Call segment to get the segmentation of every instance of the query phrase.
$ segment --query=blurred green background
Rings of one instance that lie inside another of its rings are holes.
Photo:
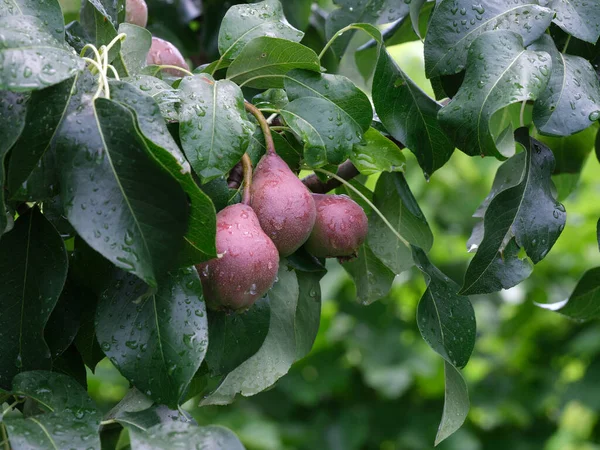
[[[433,448],[433,441],[442,412],[444,387],[442,360],[421,339],[415,321],[416,305],[425,288],[421,274],[414,270],[398,276],[388,297],[367,307],[356,303],[353,283],[336,262],[330,261],[329,272],[322,281],[323,299],[322,322],[312,353],[301,361],[270,390],[250,398],[238,398],[234,405],[197,408],[198,398],[183,406],[202,424],[222,424],[235,431],[249,450],[417,450]],[[566,299],[585,270],[600,265],[595,227],[600,213],[600,164],[591,152],[585,160],[577,189],[563,201],[567,211],[567,226],[549,256],[537,265],[531,277],[515,288],[492,295],[472,297],[478,324],[478,334],[474,352],[464,372],[471,396],[471,411],[463,428],[438,447],[442,450],[600,450],[600,323],[576,323],[534,305]],[[426,183],[413,155],[407,150],[407,179],[435,234],[431,261],[460,284],[470,256],[464,246],[476,220],[470,217],[488,192],[499,162],[491,159],[470,158],[457,151],[448,163]],[[89,392],[105,411],[119,401],[128,389],[128,383],[106,359],[99,364],[94,375],[88,371]],[[389,48],[399,65],[429,94],[432,88],[424,77],[421,41],[416,41]],[[594,148],[595,127],[571,139],[553,143],[567,160],[574,141],[580,151]],[[337,69],[363,87],[367,87],[350,52]],[[80,0],[60,0],[68,18],[76,18]],[[577,181],[577,176],[566,174],[556,179],[560,192]],[[356,35],[350,47],[355,48],[366,40]],[[368,179],[367,185],[373,187],[375,179]]]

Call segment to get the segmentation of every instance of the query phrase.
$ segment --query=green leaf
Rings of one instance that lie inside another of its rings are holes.
[[[94,45],[99,48],[103,45],[108,45],[117,35],[117,30],[118,24],[116,7],[119,3],[123,4],[123,1],[103,0],[82,0],[82,5],[80,13],[81,30],[85,35],[85,41]],[[117,42],[109,53],[108,58],[110,64],[116,58],[120,51],[120,42]]]
[[[3,336],[0,342],[0,387],[9,386],[13,377],[20,372],[35,369],[49,369],[51,365],[51,354],[43,336],[43,330],[63,288],[67,273],[67,254],[61,237],[36,207],[18,218],[12,231],[3,236],[0,242],[0,271],[3,275],[0,279],[0,326]]]
[[[422,11],[425,9],[424,7],[427,0],[415,0],[410,3],[409,8],[409,13],[411,21],[411,24],[415,34],[417,35],[419,39],[423,40],[424,33],[421,32],[421,19],[420,21]],[[428,17],[428,15],[423,14],[423,17]],[[429,10],[429,8],[426,9]]]
[[[245,396],[255,395],[271,386],[281,377],[287,373],[296,357],[295,318],[298,303],[299,289],[297,278],[294,271],[289,271],[283,263],[279,268],[278,280],[268,293],[271,307],[271,317],[268,333],[260,350],[228,374],[216,389],[201,401],[201,405],[221,405],[231,403],[238,392]]]
[[[78,332],[80,324],[83,306],[86,299],[81,298],[82,291],[68,278],[44,329],[44,338],[50,350],[52,359],[55,359],[68,349],[74,340]]]
[[[28,97],[24,94],[15,93],[7,91],[0,90],[0,115],[3,119],[0,125],[0,186],[5,186],[5,158],[11,148],[18,139],[24,127],[26,119],[27,103]],[[6,209],[4,189],[0,189],[0,240],[8,225]]]
[[[336,0],[333,2],[341,7],[334,10],[328,15],[325,28],[327,41],[329,40],[341,29],[351,24],[363,23],[370,24],[382,24],[392,22],[402,17],[406,16],[409,12],[409,5],[405,2],[400,2],[396,0]],[[355,31],[348,31],[341,36],[337,37],[332,46],[334,53],[341,59]]]
[[[268,297],[258,300],[247,312],[240,314],[232,314],[216,311],[208,311],[209,344],[205,359],[210,375],[215,376],[226,375],[254,355],[262,346],[268,333],[271,314],[271,307]]]
[[[389,172],[404,171],[406,160],[401,150],[397,145],[374,128],[370,128],[364,135],[365,144],[355,145],[349,158],[362,175],[372,175],[384,171]]]
[[[437,445],[451,435],[461,427],[467,416],[470,407],[467,387],[464,379],[459,370],[449,363],[445,361],[444,365],[445,371],[445,399],[442,417],[435,440],[435,445]]]
[[[508,30],[520,34],[526,47],[544,33],[552,21],[554,14],[552,10],[539,6],[537,0],[484,0],[474,4],[471,0],[442,0],[435,9],[431,18],[424,48],[426,74],[428,78],[438,75],[447,75],[463,71],[467,62],[467,52],[471,53],[470,46],[479,36],[488,31],[497,30]],[[476,53],[485,52],[490,52],[487,59],[493,61],[495,57],[495,51],[491,49],[478,49]],[[528,80],[525,76],[520,80]]]
[[[29,103],[25,126],[20,138],[15,144],[11,153],[10,164],[8,175],[8,186],[12,199],[28,201],[34,201],[48,199],[56,195],[58,189],[57,180],[57,172],[54,149],[56,137],[56,131],[66,112],[76,78],[71,78],[46,89],[32,93]]]
[[[132,387],[118,403],[106,413],[104,417],[106,420],[113,419],[120,417],[125,413],[144,411],[151,407],[154,402],[148,397],[136,388]]]
[[[192,176],[190,166],[183,154],[170,134],[164,121],[160,117],[160,110],[158,104],[149,96],[126,82],[114,81],[111,85],[112,100],[127,106],[135,113],[137,124],[147,143],[152,155],[158,163],[176,179],[191,201],[191,205],[187,231],[184,237],[184,246],[182,252],[178,257],[178,266],[186,267],[217,257],[215,240],[216,226],[216,214],[213,203],[208,196],[201,191]]]
[[[299,360],[309,354],[311,350],[319,329],[321,314],[321,295],[320,280],[325,273],[323,271],[315,272],[296,271],[299,287],[299,292],[298,303],[295,320],[296,360]]]
[[[529,136],[526,128],[519,128],[515,134],[515,139],[526,148],[526,164],[523,177],[520,183],[497,194],[490,203],[485,214],[484,221],[485,235],[465,275],[465,281],[460,293],[466,295],[495,292],[502,288],[508,289],[527,277],[531,271],[531,266],[517,258],[518,248],[522,247],[534,264],[543,259],[552,247],[563,229],[566,221],[565,207],[553,198],[551,176],[554,166],[554,159],[549,149]]]
[[[128,77],[139,73],[146,65],[146,58],[152,44],[152,35],[147,29],[131,24],[123,23],[119,25],[118,34],[124,33],[128,36],[121,43],[119,56],[118,56],[116,68],[122,76]]]
[[[27,417],[8,417],[4,419],[12,448],[17,449],[40,450],[54,449],[99,450],[100,446],[99,430],[101,415],[83,387],[71,378],[65,375],[46,371],[23,372],[14,378],[12,385],[12,392],[16,395],[28,397],[40,404],[45,413]]]
[[[3,38],[0,43],[0,90],[5,89],[17,91],[39,90],[70,78],[83,67],[83,62],[64,41],[59,41],[54,35],[46,31],[44,23],[40,20],[32,16],[7,16],[0,19],[0,26]]]
[[[72,344],[63,352],[58,357],[53,359],[52,364],[52,372],[60,373],[72,378],[83,387],[87,390],[87,376],[85,364],[81,355],[74,344]]]
[[[286,92],[284,89],[280,89],[272,88],[274,89],[269,89],[256,95],[252,99],[252,103],[259,108],[265,108],[280,109],[284,107],[289,103],[289,100]]]
[[[130,431],[130,436],[132,447],[137,450],[166,450],[177,448],[216,449],[239,450],[244,450],[244,447],[234,433],[226,428],[214,425],[199,427],[188,423],[172,422],[155,426],[151,428],[145,433],[132,428]]]
[[[256,37],[266,36],[298,42],[303,38],[304,33],[290,25],[284,16],[281,3],[277,0],[266,0],[261,2],[244,5],[233,5],[226,13],[221,24],[218,37],[218,47],[222,59],[232,59],[238,56],[246,44]]]
[[[495,112],[513,103],[538,98],[545,89],[550,73],[550,59],[547,53],[525,50],[520,36],[510,31],[497,31],[492,33],[486,33],[473,42],[469,50],[468,65],[464,81],[456,96],[440,110],[438,117],[442,126],[457,147],[469,155],[487,155],[502,158],[512,155],[502,155],[498,150],[490,128],[490,120]]]
[[[544,34],[541,38],[532,44],[530,48],[537,51],[544,51],[551,55],[552,63],[552,71],[545,92],[544,90],[534,104],[533,115],[534,123],[541,133],[550,135],[561,136],[570,135],[589,127],[600,118],[600,85],[595,71],[590,62],[578,56],[568,55],[560,53],[549,35]]]
[[[294,100],[281,110],[281,114],[287,124],[304,142],[304,156],[307,164],[313,167],[319,167],[328,164],[339,164],[348,158],[354,145],[362,142],[362,130],[356,122],[345,119],[349,116],[342,116],[339,107],[330,101],[323,98],[313,97],[305,97]]]
[[[95,250],[119,267],[132,272],[155,287],[157,277],[170,268],[182,244],[187,224],[188,205],[185,194],[176,180],[154,161],[143,137],[136,126],[135,119],[130,110],[116,102],[101,98],[92,103],[91,96],[95,91],[94,80],[86,73],[78,79],[66,114],[57,133],[57,156],[61,167],[61,194],[67,218],[82,238]]]
[[[97,308],[96,325],[97,338],[104,352],[132,384],[157,402],[176,408],[190,381],[203,361],[207,346],[208,332],[205,306],[200,281],[194,267],[170,273],[166,279],[162,279],[158,288],[150,288],[130,274],[120,273],[115,283],[103,293]]]
[[[417,323],[422,337],[434,351],[439,354],[448,362],[459,369],[467,364],[474,347],[476,335],[476,323],[474,310],[468,297],[456,294],[459,289],[458,285],[441,272],[438,268],[431,264],[424,251],[417,247],[413,247],[413,257],[417,266],[422,272],[427,284],[427,289],[419,301],[417,312]]]
[[[567,33],[581,40],[595,44],[600,36],[600,4],[592,1],[578,0],[552,0],[549,6],[556,12],[553,22]]]
[[[600,266],[586,271],[567,300],[550,304],[542,304],[536,303],[537,306],[553,311],[555,311],[570,318],[581,321],[596,319],[600,318]],[[598,229],[600,230],[600,220]]]
[[[386,296],[390,290],[395,274],[380,260],[377,257],[367,244],[364,244],[359,248],[357,257],[355,259],[343,262],[342,265],[354,281],[357,293],[356,299],[364,305],[370,304]]]
[[[47,32],[51,34],[60,41],[64,40],[64,22],[63,15],[60,4],[57,0],[8,0],[0,4],[0,18],[8,16],[34,16],[42,22]]]
[[[180,136],[183,149],[193,169],[201,178],[204,183],[225,174],[239,161],[249,145],[250,136],[254,129],[254,125],[246,119],[243,94],[235,84],[227,80],[216,81],[208,75],[203,74],[192,77],[185,77],[180,84],[181,99],[180,116]]]
[[[179,121],[179,113],[177,109],[180,102],[179,91],[173,88],[169,84],[164,81],[149,75],[141,75],[139,74],[124,80],[139,89],[147,95],[151,96],[159,106],[162,116],[169,121]]]
[[[385,127],[390,134],[405,145],[416,155],[417,159],[427,179],[436,170],[446,163],[454,150],[454,146],[440,127],[437,116],[441,106],[420,89],[396,64],[385,48],[381,46],[373,83],[373,100],[378,116]]]
[[[263,36],[255,38],[246,45],[236,59],[232,62],[227,71],[227,78],[239,85],[260,89],[277,88],[284,88],[284,75],[292,69],[303,69],[320,72],[320,63],[317,55],[313,50],[298,43],[282,39]]]
[[[349,79],[340,75],[318,73],[305,70],[294,70],[285,75],[284,86],[290,101],[307,97],[314,97],[328,100],[337,107],[336,120],[351,121],[365,133],[369,128],[373,117],[372,106],[366,94],[361,90]]]
[[[177,410],[173,410],[164,405],[156,405],[149,408],[137,411],[123,411],[116,415],[114,419],[122,425],[130,430],[132,429],[139,430],[146,432],[151,428],[160,424],[168,424],[174,422],[183,422],[196,424],[195,420],[187,414]]]
[[[400,236],[412,244],[429,251],[433,242],[433,236],[426,219],[416,200],[412,194],[404,176],[399,173],[382,173],[377,182],[373,202]],[[384,264],[395,274],[399,274],[414,265],[411,251],[383,221],[377,213],[371,212],[367,240],[370,248],[380,261]]]

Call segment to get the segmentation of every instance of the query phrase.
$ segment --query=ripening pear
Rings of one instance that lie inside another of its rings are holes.
[[[126,0],[126,13],[125,22],[129,23],[145,28],[147,24],[148,18],[148,9],[145,0]]]
[[[173,44],[165,40],[153,36],[151,47],[147,56],[147,64],[152,65],[170,65],[180,67],[189,71],[189,66],[180,52]],[[181,77],[185,75],[184,72],[174,69],[165,69],[164,71],[173,75]]]
[[[314,227],[305,245],[306,249],[313,255],[317,257],[351,257],[356,256],[358,248],[365,241],[368,230],[368,219],[363,209],[354,201],[346,195],[312,194],[315,203],[317,216]]]
[[[275,282],[278,270],[279,256],[276,248],[272,241],[262,230],[255,212],[250,206],[241,203],[226,207],[217,214],[216,248],[220,257],[196,266],[201,279],[204,291],[204,297],[208,307],[217,310],[246,310],[269,290]]]
[[[285,162],[274,151],[264,155],[255,169],[251,189],[251,206],[255,211],[262,228],[271,239],[277,248],[281,256],[288,256],[297,250],[308,238],[315,222],[316,214],[315,204],[310,192],[298,177],[293,173]]]

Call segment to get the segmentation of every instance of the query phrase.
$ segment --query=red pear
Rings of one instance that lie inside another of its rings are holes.
[[[286,163],[276,153],[266,153],[255,168],[251,189],[251,205],[255,211],[262,228],[275,244],[281,256],[288,256],[297,250],[308,238],[315,222],[316,214],[315,204],[310,192],[306,187],[290,169]]]
[[[257,300],[261,298],[272,286],[277,276],[279,261],[279,256],[276,248],[272,241],[262,230],[255,212],[250,206],[241,203],[226,207],[217,214],[216,248],[220,257],[196,266],[202,282],[205,300],[209,308],[217,310],[246,310]]]
[[[147,56],[147,64],[152,65],[170,65],[180,67],[189,71],[189,67],[179,50],[171,43],[165,40],[153,36],[152,40],[152,44],[149,52]],[[164,71],[175,76],[183,77],[185,73],[176,69],[165,69]]]
[[[148,9],[145,0],[126,0],[126,13],[125,22],[133,24],[144,28],[147,24],[148,16]]]
[[[354,201],[346,195],[312,194],[316,207],[317,216],[313,230],[305,245],[306,249],[313,255],[319,257],[351,257],[356,256],[358,248],[365,241],[368,230],[368,219],[363,209]]]

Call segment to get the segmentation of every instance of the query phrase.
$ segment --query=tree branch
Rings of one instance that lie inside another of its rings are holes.
[[[319,179],[316,174],[312,174],[301,180],[313,193],[326,193],[340,186],[342,183],[335,179],[331,178],[325,182]],[[338,167],[337,175],[347,181],[357,176],[359,172],[350,160],[347,160]]]

